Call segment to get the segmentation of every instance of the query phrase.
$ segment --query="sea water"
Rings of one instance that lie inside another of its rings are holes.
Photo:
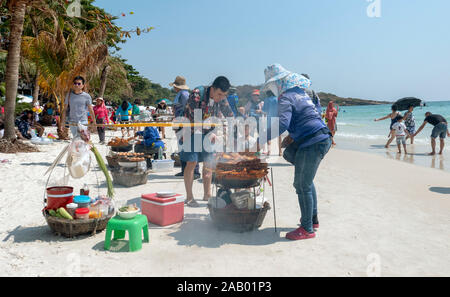
[[[391,113],[391,105],[371,105],[369,106],[346,106],[340,107],[337,123],[338,129],[335,140],[337,144],[337,148],[361,151],[382,155],[388,158],[447,171],[450,171],[450,138],[446,138],[446,146],[443,155],[430,156],[426,155],[431,152],[431,134],[433,127],[431,124],[427,124],[425,128],[415,139],[413,146],[408,139],[407,144],[408,155],[405,155],[402,147],[402,154],[399,155],[395,139],[387,150],[385,146],[388,140],[389,130],[391,122],[390,118],[383,121],[375,122],[374,119],[379,119]],[[440,114],[450,122],[450,101],[438,101],[433,102],[427,102],[425,107],[416,107],[413,112],[415,119],[417,131],[424,121],[426,112],[430,112],[436,114]],[[439,152],[439,140],[437,140],[436,151]],[[405,114],[404,110],[401,114]]]

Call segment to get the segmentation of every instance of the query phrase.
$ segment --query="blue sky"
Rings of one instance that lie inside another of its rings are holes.
[[[264,68],[271,63],[279,63],[291,71],[310,74],[315,90],[334,93],[339,96],[391,101],[408,96],[418,96],[428,101],[437,100],[450,100],[450,93],[447,87],[450,83],[450,39],[448,33],[450,26],[450,0],[373,0],[381,2],[381,18],[369,18],[366,11],[371,3],[366,0],[130,0],[96,0],[95,4],[115,15],[127,12],[127,17],[121,17],[117,24],[127,29],[151,26],[156,28],[151,33],[134,37],[122,46],[121,56],[152,81],[167,86],[178,75],[186,76],[190,87],[208,84],[218,75],[226,75],[234,85],[264,83]]]

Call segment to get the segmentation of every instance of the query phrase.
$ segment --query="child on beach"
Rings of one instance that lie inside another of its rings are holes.
[[[250,129],[249,125],[245,125],[245,150],[246,152],[250,152],[250,151],[256,144],[256,139],[250,135]]]
[[[405,154],[407,154],[406,143],[406,138],[407,134],[410,138],[411,137],[410,133],[409,133],[405,124],[403,123],[404,117],[400,115],[399,114],[396,118],[396,122],[397,123],[393,124],[391,133],[396,137],[399,154],[401,154],[401,144],[403,144]]]

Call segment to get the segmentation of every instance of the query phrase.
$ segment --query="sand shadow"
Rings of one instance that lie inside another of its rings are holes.
[[[104,247],[105,241],[102,241],[96,244],[92,247],[93,250],[98,251],[114,253],[129,253],[129,241],[127,240],[111,240],[110,250],[105,250]],[[148,243],[142,243],[144,244],[142,245],[146,244]]]
[[[148,180],[152,181],[152,180],[156,181],[156,179],[159,183],[159,180],[164,180],[179,181],[183,181],[183,178],[181,177],[176,177],[175,174],[171,175],[155,175],[150,172],[148,176]]]
[[[24,166],[38,166],[49,167],[53,164],[52,163],[46,162],[38,162],[36,163],[22,163],[19,165]],[[65,164],[58,164],[57,167],[65,168]]]
[[[191,214],[186,214],[184,221],[180,225],[178,230],[167,235],[178,241],[178,245],[185,246],[195,246],[207,248],[219,248],[224,245],[233,244],[252,246],[261,246],[270,245],[279,242],[288,242],[290,241],[280,236],[280,232],[292,231],[292,228],[277,228],[276,234],[274,228],[266,228],[244,233],[237,233],[229,231],[219,230],[213,223],[209,215]]]
[[[5,242],[12,238],[14,243],[22,243],[41,242],[45,242],[49,243],[54,242],[69,242],[75,240],[79,240],[85,238],[90,237],[90,235],[81,235],[74,238],[67,238],[54,234],[52,230],[48,226],[26,227],[19,226],[11,231],[7,231],[7,236],[1,240]]]
[[[438,193],[441,194],[450,194],[450,188],[448,187],[431,187],[428,189],[432,192]]]

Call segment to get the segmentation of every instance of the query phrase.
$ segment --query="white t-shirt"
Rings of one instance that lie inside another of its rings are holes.
[[[4,129],[0,130],[0,139],[3,138],[4,134]]]
[[[252,149],[256,144],[256,142],[257,142],[255,138],[251,136],[249,136],[248,139],[245,140],[245,149],[248,150]]]
[[[406,136],[406,126],[402,121],[401,123],[397,122],[392,127],[393,131],[394,129],[395,131],[396,136]]]

